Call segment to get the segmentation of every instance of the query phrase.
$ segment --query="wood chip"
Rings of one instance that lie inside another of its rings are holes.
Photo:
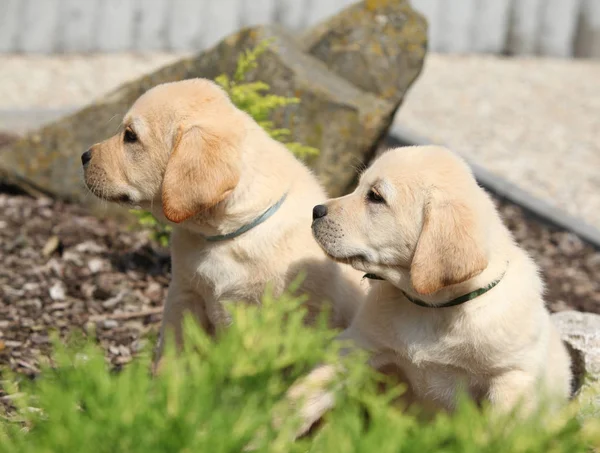
[[[47,241],[43,248],[42,253],[45,257],[47,257],[54,253],[58,248],[60,244],[60,240],[58,236],[51,236]]]
[[[89,316],[89,321],[96,322],[108,319],[118,320],[125,319],[129,319],[148,316],[162,313],[163,309],[162,307],[158,307],[136,312],[130,312],[122,313],[108,314]]]

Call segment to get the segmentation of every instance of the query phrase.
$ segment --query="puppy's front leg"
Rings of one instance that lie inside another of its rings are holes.
[[[157,368],[163,352],[165,339],[167,335],[173,335],[175,342],[176,348],[179,352],[183,345],[183,318],[186,313],[192,314],[206,332],[212,332],[212,326],[206,313],[205,302],[200,295],[186,288],[177,281],[172,281],[169,288],[164,308],[158,343],[155,352],[155,369]]]
[[[286,394],[286,403],[292,407],[299,407],[299,412],[301,419],[301,424],[295,434],[296,439],[304,434],[329,410],[335,405],[334,390],[330,387],[335,378],[344,372],[341,364],[327,364],[318,366],[307,375],[292,386]],[[356,349],[373,350],[372,345],[355,330],[350,327],[337,336],[336,341],[344,341],[345,345],[340,351],[340,356],[344,356]]]
[[[518,408],[519,414],[525,416],[531,413],[535,408],[539,396],[535,378],[531,374],[521,370],[514,370],[505,373],[492,379],[487,395],[494,411],[501,413],[506,413]]]

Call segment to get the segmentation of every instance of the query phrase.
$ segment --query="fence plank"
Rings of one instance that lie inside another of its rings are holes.
[[[546,0],[542,9],[539,39],[539,54],[558,57],[567,57],[572,55],[580,4],[580,0]]]
[[[150,51],[155,50],[164,50],[168,47],[167,28],[170,13],[169,0],[137,0],[136,9],[137,18],[136,25],[136,30],[134,30],[133,45],[136,50]]]
[[[446,52],[464,53],[471,51],[473,42],[472,34],[475,16],[475,12],[476,0],[462,0],[457,2],[451,2],[445,1],[440,4],[440,19],[437,23],[439,28],[440,40],[440,50]]]
[[[579,25],[575,43],[575,56],[580,57],[585,57],[600,58],[600,1],[596,0],[584,0],[581,7]]]
[[[14,51],[17,47],[18,31],[20,27],[20,16],[21,8],[20,8],[22,0],[4,0],[0,2],[0,52],[4,53]]]
[[[440,4],[440,0],[413,0],[412,5],[416,9],[426,17],[428,24],[428,49],[435,52],[440,50],[443,46],[441,41],[439,32]]]
[[[506,52],[513,54],[528,55],[536,53],[538,46],[538,33],[540,26],[540,12],[543,6],[544,0],[513,0],[509,21],[509,32]]]
[[[202,48],[205,38],[204,22],[207,15],[206,11],[210,0],[172,0],[169,5],[170,11],[170,15],[168,23],[168,47],[172,50],[197,50]]]
[[[61,26],[58,32],[58,47],[65,52],[84,52],[92,50],[94,45],[94,33],[95,29],[96,15],[98,4],[97,0],[87,0],[85,3],[80,0],[62,0],[61,17]]]
[[[206,31],[204,45],[208,47],[215,45],[220,40],[226,36],[237,30],[242,21],[240,15],[240,7],[241,5],[239,0],[208,0],[203,22],[203,26]]]
[[[477,52],[498,53],[502,53],[505,47],[507,36],[510,6],[510,0],[478,0],[475,13],[473,32],[473,44],[471,50]]]
[[[107,52],[128,50],[132,48],[133,41],[134,11],[136,5],[135,0],[102,0],[99,4],[97,19],[97,26],[95,32],[95,48],[100,51]]]
[[[273,22],[275,18],[276,2],[275,0],[243,0],[240,2],[242,26],[246,26],[267,24]]]
[[[59,17],[59,0],[47,0],[41,1],[29,0],[24,3],[22,21],[19,28],[19,51],[38,53],[49,53],[55,50],[55,46],[57,42],[57,37]]]
[[[289,1],[281,1],[278,7],[278,14],[280,23],[289,29],[296,31],[304,28],[307,20],[307,0],[297,0],[293,1],[287,0]]]

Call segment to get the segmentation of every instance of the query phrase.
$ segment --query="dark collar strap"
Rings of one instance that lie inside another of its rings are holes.
[[[483,287],[439,305],[432,305],[411,296],[403,291],[403,293],[408,300],[419,306],[427,308],[444,308],[456,306],[474,299],[484,294],[496,286],[502,279],[506,271],[497,279],[484,287]],[[385,280],[374,274],[368,274],[364,274],[364,278],[379,280]]]
[[[205,241],[214,242],[222,241],[235,238],[246,232],[259,225],[265,221],[275,213],[281,207],[287,196],[286,192],[279,200],[262,214],[258,217],[248,224],[244,225],[235,231],[227,234],[211,236],[205,237]]]
[[[364,274],[363,278],[371,279],[376,280],[384,280],[384,279],[380,277],[375,274],[369,273],[365,273],[367,274]]]

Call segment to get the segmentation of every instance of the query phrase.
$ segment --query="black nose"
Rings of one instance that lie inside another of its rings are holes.
[[[328,211],[327,206],[323,205],[316,205],[313,209],[313,220],[315,220],[323,217],[326,216]]]
[[[84,152],[81,156],[82,165],[85,166],[88,164],[91,159],[92,155],[91,154],[91,150],[87,150],[89,151]]]

